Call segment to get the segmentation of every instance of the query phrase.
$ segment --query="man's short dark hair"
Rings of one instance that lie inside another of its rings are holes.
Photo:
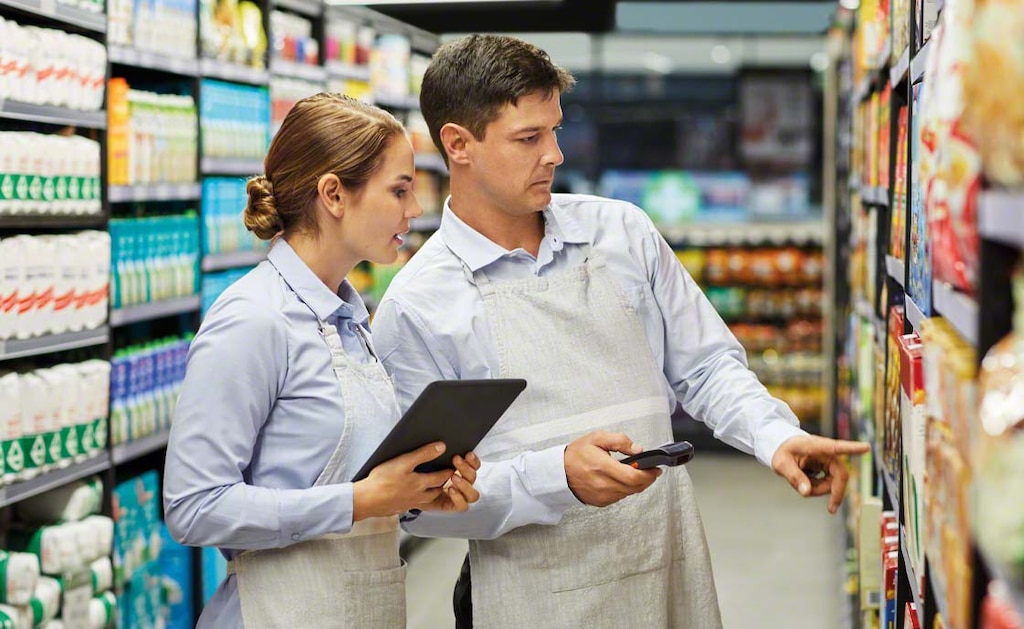
[[[486,127],[497,118],[505,104],[516,105],[520,97],[539,92],[550,96],[555,90],[565,94],[575,85],[575,80],[569,72],[553,63],[547,53],[534,45],[513,37],[498,35],[471,35],[448,43],[438,48],[424,76],[420,98],[421,109],[433,141],[447,161],[447,156],[441,143],[440,130],[446,123],[454,123],[466,128],[478,139],[484,139]]]

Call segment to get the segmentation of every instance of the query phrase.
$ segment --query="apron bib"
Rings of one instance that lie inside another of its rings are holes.
[[[405,566],[399,555],[399,525],[396,517],[372,518],[355,523],[348,535],[328,535],[280,549],[244,552],[230,562],[229,572],[236,575],[245,629],[342,629],[392,629],[406,626]],[[349,437],[355,428],[379,432],[376,441],[381,441],[397,420],[400,412],[390,378],[379,361],[363,364],[353,360],[345,352],[335,326],[320,322],[320,331],[331,352],[333,370],[337,378],[345,404],[345,422],[341,438],[315,485],[349,482],[362,463],[349,457]]]
[[[703,527],[686,468],[670,469],[647,490],[603,509],[581,504],[568,510],[558,526],[526,525],[495,540],[470,540],[474,625],[480,629],[507,629],[515,627],[633,627],[695,629],[721,629],[721,619]],[[481,290],[500,363],[500,377],[526,378],[531,384],[476,450],[483,460],[503,460],[527,450],[538,450],[571,441],[594,430],[621,431],[646,448],[672,441],[670,411],[664,389],[664,375],[651,352],[637,313],[599,257],[591,253],[582,265],[554,277],[492,283],[479,271],[470,278]]]

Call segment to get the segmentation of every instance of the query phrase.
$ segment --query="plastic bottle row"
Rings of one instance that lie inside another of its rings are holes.
[[[100,144],[94,140],[74,135],[68,136],[23,132],[0,132],[0,204],[0,216],[16,214],[97,214],[101,212]]]
[[[195,180],[198,145],[197,110],[194,99],[189,95],[160,94],[128,88],[128,82],[122,78],[110,79],[108,96],[109,180],[111,185],[191,182]]]
[[[202,85],[202,96],[200,102],[200,123],[203,135],[203,155],[210,157],[230,157],[262,159],[270,140],[270,101],[268,88],[239,85],[213,80],[203,80]]]
[[[241,213],[247,202],[246,181],[236,178],[213,177],[204,179],[202,186],[202,216],[204,224],[204,236],[203,247],[204,255],[227,253],[238,251],[264,250],[268,246],[265,242],[259,240],[245,228]]]
[[[114,446],[142,438],[169,428],[174,409],[184,376],[191,336],[183,338],[174,337],[153,341],[142,346],[132,346],[116,352],[112,363],[111,382],[111,439]]]
[[[292,14],[279,11],[272,11],[270,16],[271,28],[274,38],[272,55],[276,58],[296,63],[308,65],[319,65],[320,53],[319,43],[313,35],[313,25],[310,19]]]
[[[111,365],[107,361],[91,360],[82,363],[61,365],[22,373],[10,372],[0,377],[0,438],[2,483],[7,484],[32,478],[51,469],[63,467],[96,455],[106,444]]]
[[[109,274],[110,268],[110,234],[98,231],[85,231],[74,234],[34,236],[20,235],[0,240],[0,340],[11,338],[23,339],[43,335],[97,328],[107,320]]]
[[[21,25],[16,22],[0,18],[0,100],[9,99],[27,103],[57,106],[86,111],[96,111],[102,108],[107,59],[105,47],[97,41],[60,30]]]
[[[158,0],[147,2],[137,2],[133,0],[111,0],[108,4],[108,43],[184,58],[195,58],[197,29],[196,12],[197,0]]]
[[[199,228],[198,217],[190,210],[187,214],[124,219],[114,219],[110,221],[111,254],[112,304],[115,309],[195,294],[198,289]]]

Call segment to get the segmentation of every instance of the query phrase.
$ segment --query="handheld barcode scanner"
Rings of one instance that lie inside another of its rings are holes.
[[[644,470],[660,466],[674,467],[688,462],[694,457],[694,447],[688,440],[665,444],[652,450],[648,450],[621,460],[621,463],[629,465],[635,469]]]

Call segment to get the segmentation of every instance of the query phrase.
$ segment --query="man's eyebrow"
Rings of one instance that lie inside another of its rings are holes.
[[[533,133],[541,131],[548,128],[544,126],[530,126],[516,129],[515,128],[512,132],[513,135],[517,135],[525,133]],[[552,128],[556,128],[561,126],[563,120],[559,120]]]

